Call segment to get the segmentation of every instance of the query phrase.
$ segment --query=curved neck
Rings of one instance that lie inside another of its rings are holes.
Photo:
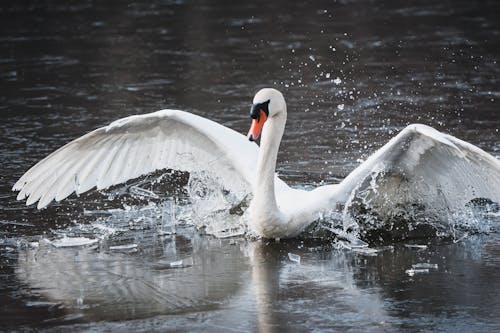
[[[274,212],[278,211],[275,194],[275,183],[274,183],[277,155],[284,130],[286,121],[286,106],[282,113],[280,113],[268,119],[265,124],[262,133],[259,155],[257,163],[256,177],[254,192],[254,200],[258,202],[261,209],[266,210],[270,210]]]

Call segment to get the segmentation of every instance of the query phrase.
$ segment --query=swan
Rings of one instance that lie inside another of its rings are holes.
[[[265,88],[258,91],[254,97],[250,113],[252,123],[247,136],[207,119],[184,111],[167,109],[147,114],[131,116],[117,120],[70,142],[49,155],[31,168],[14,184],[13,191],[19,191],[17,200],[27,199],[26,205],[37,203],[37,209],[45,208],[52,200],[59,201],[74,193],[81,194],[93,188],[103,189],[160,169],[176,169],[195,174],[202,173],[242,198],[250,194],[251,200],[246,212],[249,231],[262,238],[288,238],[297,236],[323,213],[345,206],[356,197],[361,197],[377,209],[378,214],[388,213],[399,205],[415,204],[432,207],[448,212],[458,211],[476,198],[483,198],[500,203],[500,161],[476,146],[421,124],[409,125],[360,165],[338,184],[320,186],[310,191],[291,188],[275,174],[277,156],[287,117],[287,107],[282,93],[272,88]],[[261,136],[260,147],[254,142]]]

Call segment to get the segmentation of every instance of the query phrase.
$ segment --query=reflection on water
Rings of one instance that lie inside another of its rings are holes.
[[[318,243],[288,242],[284,244],[206,238],[185,230],[191,237],[169,236],[157,240],[157,251],[178,255],[167,260],[159,253],[151,254],[149,248],[132,253],[118,253],[104,249],[57,249],[42,242],[37,248],[27,247],[19,252],[16,275],[22,284],[29,285],[33,293],[47,301],[31,301],[27,303],[28,308],[57,308],[63,312],[50,320],[88,329],[118,329],[123,327],[118,321],[124,318],[130,320],[125,327],[129,330],[141,330],[153,324],[156,330],[170,328],[174,325],[182,325],[186,331],[201,330],[214,332],[223,328],[242,331],[278,332],[287,327],[301,331],[313,327],[320,330],[343,330],[355,327],[357,331],[388,331],[395,332],[411,327],[429,330],[460,331],[464,328],[490,331],[498,327],[496,312],[490,312],[497,306],[499,277],[494,243],[499,240],[476,239],[453,245],[431,245],[427,248],[397,246],[383,249],[377,255],[330,249]],[[172,267],[167,264],[178,258],[188,258],[189,265],[182,267]],[[412,267],[433,267],[428,271],[409,275],[406,270]],[[288,260],[289,250],[301,257],[301,264]],[[456,284],[466,286],[461,291],[456,290]],[[444,311],[447,320],[440,318]],[[101,323],[83,324],[88,321]],[[488,283],[492,288],[483,288]]]
[[[416,122],[428,124],[472,143],[500,158],[498,103],[499,5],[497,1],[470,2],[396,1],[321,1],[314,4],[279,0],[260,4],[226,1],[216,3],[172,1],[115,4],[86,0],[71,4],[57,0],[41,2],[9,1],[0,8],[0,88],[0,134],[0,237],[0,330],[27,327],[68,330],[165,331],[281,331],[285,330],[390,331],[500,331],[500,275],[498,219],[492,221],[481,235],[460,234],[447,244],[428,239],[414,248],[398,244],[378,251],[333,249],[330,243],[298,240],[271,244],[240,239],[213,239],[180,223],[175,236],[167,233],[145,206],[142,219],[123,218],[118,226],[88,212],[127,208],[104,199],[111,193],[76,196],[40,211],[16,201],[10,186],[33,164],[68,141],[120,117],[172,107],[193,111],[244,133],[248,125],[248,107],[254,92],[264,86],[274,86],[283,91],[289,104],[288,123],[278,161],[279,175],[295,186],[337,182],[405,125]],[[66,235],[100,239],[95,248],[57,248],[46,242]],[[180,195],[170,189],[162,197],[145,200],[153,203]],[[290,261],[288,253],[301,256],[300,264]]]
[[[226,298],[243,285],[244,281],[243,277],[248,269],[248,262],[240,259],[241,253],[238,246],[228,246],[229,242],[197,237],[195,233],[191,235],[193,239],[187,239],[181,236],[160,237],[152,243],[153,249],[140,247],[138,251],[118,250],[112,247],[107,250],[82,248],[55,248],[43,241],[38,248],[28,248],[20,252],[16,273],[19,279],[50,300],[91,320],[118,320],[122,318],[142,318],[165,313],[184,313],[190,310],[205,311],[215,308]]]

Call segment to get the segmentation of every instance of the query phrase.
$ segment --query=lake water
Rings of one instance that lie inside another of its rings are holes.
[[[241,236],[221,240],[193,227],[182,208],[183,192],[166,184],[163,200],[141,200],[120,191],[73,196],[40,212],[15,200],[11,187],[28,168],[66,142],[121,117],[169,108],[186,110],[209,118],[245,134],[249,127],[248,113],[254,92],[269,85],[283,91],[288,104],[288,122],[278,159],[278,172],[284,180],[298,187],[337,182],[409,123],[420,122],[459,137],[500,158],[499,1],[319,1],[311,4],[277,0],[258,4],[234,1],[163,1],[115,4],[93,1],[50,1],[7,1],[0,7],[0,117],[0,330],[117,331],[165,331],[186,332],[255,331],[262,332],[307,331],[398,332],[403,331],[500,332],[500,219],[485,220],[478,233],[463,230],[452,237],[412,239],[360,249],[345,249],[333,240],[252,241]],[[93,244],[77,247],[62,247],[65,236],[100,240]]]

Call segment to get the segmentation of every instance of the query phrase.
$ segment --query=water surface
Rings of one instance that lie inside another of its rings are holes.
[[[424,123],[472,143],[500,158],[499,127],[499,4],[494,1],[433,1],[321,1],[313,4],[278,1],[253,4],[230,1],[166,1],[114,4],[90,1],[68,2],[55,0],[36,4],[28,1],[7,2],[1,7],[0,58],[0,154],[2,161],[0,176],[0,329],[26,328],[63,330],[170,331],[448,331],[494,332],[500,330],[500,244],[498,220],[489,221],[480,234],[462,233],[445,240],[433,238],[398,242],[372,251],[339,249],[333,241],[300,240],[275,242],[253,241],[240,237],[219,240],[183,222],[171,233],[169,221],[182,221],[185,216],[167,201],[160,210],[136,199],[108,200],[109,193],[75,196],[41,211],[16,201],[10,187],[30,166],[68,141],[120,117],[168,108],[188,110],[245,133],[249,125],[248,112],[253,94],[262,87],[273,86],[281,90],[287,99],[289,115],[278,163],[279,175],[294,186],[305,187],[322,183],[336,183],[408,123]],[[97,244],[73,248],[57,247],[50,243],[66,235],[101,239]],[[90,212],[112,208],[127,209],[111,219]],[[184,200],[168,187],[168,196]],[[289,253],[300,256],[300,263],[290,260]]]

